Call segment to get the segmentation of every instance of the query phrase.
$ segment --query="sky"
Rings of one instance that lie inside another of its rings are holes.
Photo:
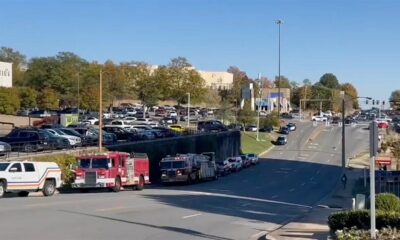
[[[53,56],[62,51],[70,51],[89,61],[104,62],[111,59],[114,63],[129,61],[143,61],[153,65],[168,64],[171,58],[181,56],[186,57],[193,66],[200,70],[225,71],[230,66],[237,66],[251,77],[256,78],[258,73],[271,79],[278,75],[278,26],[275,22],[278,18],[285,22],[281,26],[281,74],[294,81],[301,82],[305,79],[310,79],[314,84],[325,73],[333,73],[341,83],[350,82],[357,88],[359,95],[387,101],[392,91],[400,88],[400,82],[397,78],[399,73],[400,41],[400,0],[333,0],[329,1],[315,0],[138,0],[0,0],[1,11],[0,32],[0,46],[10,47],[23,53],[27,58]]]

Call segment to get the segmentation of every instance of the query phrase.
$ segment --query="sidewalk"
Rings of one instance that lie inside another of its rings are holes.
[[[358,169],[346,169],[345,172],[347,176],[347,183],[345,189],[339,179],[335,189],[333,192],[322,199],[307,213],[303,216],[297,219],[295,219],[278,229],[266,235],[264,239],[277,240],[293,240],[297,239],[301,240],[310,239],[314,239],[323,240],[330,239],[329,227],[327,223],[328,217],[331,213],[339,211],[343,209],[352,209],[352,191],[358,178],[362,176],[362,170]]]

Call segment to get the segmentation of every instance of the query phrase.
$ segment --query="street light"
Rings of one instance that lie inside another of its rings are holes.
[[[99,140],[98,151],[101,152],[102,150],[102,70],[100,70],[99,77]]]
[[[189,130],[190,124],[190,93],[191,92],[187,93],[188,97],[188,103],[187,118],[187,127]]]
[[[262,92],[261,79],[261,75],[259,72],[258,77],[258,84],[259,88],[258,97],[258,107],[257,111],[258,109],[257,124],[257,131],[256,140],[259,141],[260,141],[259,136],[260,120],[260,112],[261,106],[260,108],[261,102],[261,96],[262,98],[261,94]]]
[[[283,23],[283,21],[279,19],[275,22],[278,26],[278,119],[280,119],[280,114],[281,106],[280,108],[281,98],[281,48],[281,40],[280,42],[281,36],[281,26]]]

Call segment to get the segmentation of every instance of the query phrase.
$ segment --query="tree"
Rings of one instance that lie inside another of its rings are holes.
[[[225,100],[221,102],[221,105],[219,109],[216,113],[216,117],[221,120],[225,125],[226,123],[227,122],[231,122],[232,120],[232,107],[229,101]]]
[[[4,114],[13,115],[17,112],[16,111],[20,108],[20,101],[18,95],[18,91],[14,88],[10,88],[0,87],[0,113]]]
[[[400,170],[400,163],[399,165],[400,157],[400,140],[395,140],[390,143],[390,149],[392,153],[394,158],[395,158],[397,162],[396,167],[397,170]]]
[[[18,89],[19,95],[19,97],[21,102],[20,104],[22,108],[28,109],[37,107],[37,100],[36,100],[38,95],[37,91],[29,87],[23,87]]]
[[[319,83],[323,86],[328,88],[335,89],[339,88],[339,84],[338,80],[334,74],[330,73],[325,73],[320,79]]]
[[[192,103],[196,103],[201,101],[204,95],[205,91],[205,81],[196,70],[192,69],[186,59],[187,58],[179,57],[171,60],[168,66],[168,85],[166,91],[165,91],[169,97],[176,100],[178,104],[182,104],[187,103],[187,93],[190,93]]]
[[[0,49],[0,61],[9,62],[13,62],[12,66],[13,84],[15,86],[20,86],[24,85],[24,74],[23,67],[25,67],[26,63],[26,56],[17,51],[14,51],[12,48],[2,47]]]
[[[159,79],[157,75],[150,76],[150,68],[146,65],[142,64],[137,66],[136,67],[137,72],[137,77],[135,81],[134,89],[138,97],[142,102],[145,106],[153,106],[157,104],[160,99],[162,92],[162,90],[159,85]]]
[[[234,102],[240,102],[241,100],[241,89],[246,86],[250,83],[250,80],[247,75],[246,72],[240,70],[238,67],[234,66],[230,66],[226,71],[233,74],[233,81],[232,88],[230,93],[230,97],[229,101]]]
[[[50,88],[45,88],[39,93],[37,101],[38,102],[38,106],[40,109],[51,110],[57,109],[59,105],[59,100],[54,90]]]
[[[356,88],[350,83],[345,83],[341,85],[340,89],[346,93],[344,94],[348,96],[352,99],[355,99],[351,102],[353,102],[352,106],[354,109],[358,109],[359,108],[358,99],[357,101],[358,94]]]
[[[220,106],[221,102],[221,97],[218,90],[210,88],[207,88],[203,98],[202,102],[206,104],[207,107],[213,107],[217,108]]]
[[[391,107],[397,110],[399,110],[400,108],[400,90],[396,90],[392,92],[390,97],[389,99]]]
[[[245,101],[245,103],[243,107],[243,109],[239,110],[238,115],[238,121],[242,123],[246,126],[252,124],[254,124],[256,115],[257,115],[255,111],[252,111],[250,102],[249,101]]]
[[[280,82],[279,80],[279,76],[276,76],[275,79],[274,83],[277,88],[280,86],[282,88],[291,88],[291,85],[289,79],[284,76],[281,75]]]
[[[262,119],[261,118],[260,127],[279,127],[280,123],[277,111],[274,111],[266,117]]]

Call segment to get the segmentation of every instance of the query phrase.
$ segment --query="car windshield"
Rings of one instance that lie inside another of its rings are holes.
[[[172,164],[172,168],[184,168],[185,164],[185,162],[183,161],[174,161]]]
[[[236,162],[236,160],[234,159],[230,159],[227,161],[232,162]]]
[[[62,131],[58,129],[53,129],[54,131],[61,135],[68,135]]]
[[[103,168],[108,169],[108,164],[110,161],[110,159],[106,158],[100,158],[102,159],[94,158],[96,159],[92,159],[92,168]]]
[[[171,168],[172,162],[170,161],[166,162],[161,162],[160,164],[160,168],[163,169],[167,169]]]
[[[5,171],[9,165],[11,163],[0,163],[0,171]]]
[[[282,141],[286,139],[283,137],[278,137],[278,141]]]
[[[255,157],[255,155],[253,154],[248,154],[249,157]]]
[[[62,131],[67,134],[78,136],[80,135],[78,132],[72,129],[63,129],[60,131]]]
[[[90,168],[90,164],[91,160],[89,159],[80,159],[78,162],[78,166],[81,168]]]

